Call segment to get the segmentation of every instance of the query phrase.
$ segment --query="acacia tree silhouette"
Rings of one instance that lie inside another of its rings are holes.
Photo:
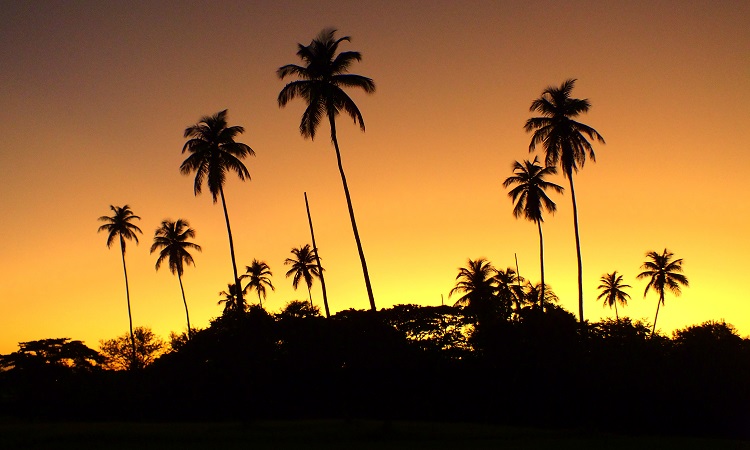
[[[556,210],[556,205],[546,194],[546,189],[551,189],[559,193],[563,193],[563,188],[557,184],[549,182],[543,178],[547,175],[556,174],[555,166],[541,167],[536,156],[533,161],[526,160],[522,163],[515,161],[513,165],[514,175],[509,177],[503,182],[503,186],[507,188],[512,185],[517,185],[507,193],[514,203],[513,215],[517,218],[522,216],[528,220],[536,223],[538,227],[540,247],[541,283],[541,293],[539,299],[539,305],[542,311],[544,310],[544,292],[545,284],[544,261],[544,245],[542,229],[543,215],[543,209],[554,214]]]
[[[194,259],[188,251],[190,249],[201,251],[201,247],[187,240],[195,237],[195,230],[191,228],[186,220],[178,219],[175,221],[163,220],[159,228],[156,229],[154,235],[154,241],[150,249],[150,254],[161,249],[154,268],[158,270],[163,262],[167,260],[170,272],[177,275],[185,308],[186,314],[188,333],[189,338],[192,332],[189,317],[189,313],[182,281],[181,277],[184,272],[184,265],[195,265]]]
[[[299,248],[293,248],[291,251],[295,258],[287,258],[283,264],[293,266],[286,273],[286,277],[293,276],[293,288],[297,289],[300,279],[304,279],[308,289],[310,306],[313,307],[311,295],[311,288],[313,281],[313,277],[319,277],[323,269],[319,265],[315,255],[309,244]]]
[[[215,204],[220,196],[227,228],[235,285],[240,286],[237,268],[233,241],[223,187],[226,180],[226,171],[235,172],[241,180],[250,179],[249,172],[241,160],[247,156],[255,156],[254,152],[247,144],[235,142],[235,137],[244,132],[244,128],[240,126],[228,126],[226,118],[228,110],[223,110],[211,116],[203,116],[199,122],[186,128],[184,134],[184,138],[190,138],[183,146],[182,153],[189,152],[190,156],[184,160],[180,167],[180,171],[184,176],[195,172],[194,192],[196,196],[201,193],[202,185],[205,180]],[[244,311],[244,300],[240,289],[236,304],[238,313]]]
[[[271,276],[273,275],[268,264],[264,261],[259,261],[254,258],[250,266],[246,266],[246,273],[240,276],[241,281],[243,279],[249,278],[249,282],[243,289],[243,294],[250,290],[255,289],[258,295],[260,308],[263,308],[261,296],[264,300],[266,297],[266,286],[275,291],[275,289],[270,279]]]
[[[674,254],[665,248],[662,255],[653,250],[646,253],[648,260],[640,267],[645,270],[637,275],[636,279],[650,278],[644,292],[644,299],[650,288],[660,295],[659,296],[652,332],[654,334],[660,306],[664,304],[665,287],[677,296],[681,294],[680,285],[689,286],[689,282],[686,276],[682,274],[682,259],[678,259],[672,260]]]
[[[305,64],[304,66],[292,64],[284,65],[277,70],[277,74],[281,80],[288,76],[296,76],[301,79],[289,83],[279,92],[278,103],[281,108],[294,98],[301,97],[307,102],[307,107],[303,113],[300,125],[300,132],[304,138],[314,139],[317,128],[324,117],[328,118],[339,170],[342,181],[353,231],[361,263],[371,310],[376,310],[369,274],[356,222],[349,190],[342,164],[336,131],[336,117],[342,110],[353,119],[354,123],[359,125],[361,130],[366,131],[362,115],[357,106],[342,87],[361,88],[367,93],[374,93],[375,85],[372,79],[360,75],[347,73],[353,62],[362,60],[360,52],[350,51],[336,53],[341,42],[350,40],[349,35],[335,40],[335,29],[323,29],[308,47],[298,43],[297,54]]]
[[[141,229],[130,221],[136,220],[141,218],[135,215],[127,204],[121,207],[110,205],[110,209],[115,213],[111,216],[103,216],[99,217],[99,221],[107,222],[99,227],[97,232],[106,231],[108,235],[106,243],[108,248],[110,248],[115,239],[119,237],[126,288],[126,296],[128,309],[130,337],[133,360],[136,361],[136,347],[135,338],[133,332],[133,325],[129,292],[129,288],[127,272],[125,260],[125,251],[126,249],[125,240],[133,240],[138,244],[138,238],[136,233],[142,233]],[[131,368],[135,369],[135,365]]]
[[[630,288],[631,286],[623,283],[623,279],[622,275],[618,275],[616,270],[614,272],[605,274],[600,279],[601,283],[597,288],[602,291],[597,298],[599,300],[604,299],[604,306],[609,305],[611,309],[614,305],[617,320],[619,323],[619,315],[617,311],[617,302],[626,307],[630,295],[623,290],[625,288]]]
[[[583,307],[582,264],[577,207],[572,174],[584,166],[587,154],[595,162],[594,149],[584,135],[604,143],[602,136],[594,129],[572,119],[588,111],[591,105],[587,99],[570,98],[576,79],[568,79],[562,83],[560,87],[549,86],[543,91],[541,96],[532,102],[530,111],[542,114],[542,116],[529,118],[524,127],[527,132],[534,132],[528,151],[533,152],[537,144],[541,144],[545,152],[545,166],[561,166],[564,177],[568,178],[572,199],[578,270],[579,320],[584,323]]]

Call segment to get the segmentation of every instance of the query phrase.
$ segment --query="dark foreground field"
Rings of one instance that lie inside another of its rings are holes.
[[[276,450],[293,449],[407,449],[411,450],[472,449],[623,449],[750,449],[750,442],[742,441],[677,437],[631,436],[566,430],[540,430],[486,425],[400,422],[386,424],[376,421],[288,421],[284,422],[228,423],[28,423],[14,422],[0,423],[0,449],[126,449],[130,450],[167,449],[272,449]]]

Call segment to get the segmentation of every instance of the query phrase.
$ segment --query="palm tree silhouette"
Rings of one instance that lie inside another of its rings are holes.
[[[296,290],[301,279],[304,279],[308,289],[309,298],[311,307],[313,306],[311,294],[311,288],[313,281],[313,277],[320,277],[320,271],[323,270],[319,265],[314,252],[308,243],[302,247],[298,248],[293,248],[291,251],[295,258],[287,258],[283,264],[293,266],[286,273],[286,277],[293,276],[292,284],[295,290]]]
[[[587,156],[595,161],[594,149],[584,135],[604,143],[602,136],[594,129],[572,119],[588,111],[591,105],[587,99],[570,98],[576,79],[568,79],[562,83],[560,87],[549,86],[543,91],[541,96],[532,102],[530,111],[539,113],[543,116],[529,118],[524,127],[527,132],[534,132],[529,148],[530,152],[534,151],[537,144],[541,144],[545,152],[545,165],[554,167],[559,164],[564,176],[568,179],[572,198],[578,269],[579,316],[580,322],[584,324],[583,307],[582,264],[577,207],[572,174],[583,167]]]
[[[543,311],[544,288],[545,284],[544,263],[544,245],[542,227],[543,218],[542,213],[544,209],[553,214],[556,210],[556,205],[546,194],[546,189],[551,189],[559,193],[563,193],[563,188],[557,184],[546,181],[543,177],[557,173],[555,166],[541,167],[536,156],[533,161],[526,160],[522,163],[515,161],[513,165],[514,176],[508,177],[502,184],[507,188],[513,185],[517,185],[507,193],[515,204],[513,211],[514,217],[522,217],[537,224],[538,228],[540,245],[541,282],[542,291],[540,297],[540,307]]]
[[[535,305],[539,302],[540,306],[543,302],[555,302],[559,300],[558,296],[553,292],[549,285],[542,285],[542,283],[534,283],[527,281],[523,287],[523,297],[527,303]]]
[[[495,299],[496,288],[495,285],[495,278],[497,271],[490,262],[483,258],[479,258],[475,260],[467,259],[467,267],[461,267],[456,278],[457,282],[455,286],[449,293],[449,298],[455,293],[464,293],[453,306],[464,306],[481,314],[489,312]]]
[[[228,110],[223,110],[211,116],[202,117],[199,122],[186,128],[183,136],[190,139],[183,146],[182,153],[189,152],[190,154],[183,162],[180,167],[180,171],[184,176],[195,172],[194,195],[200,194],[204,180],[210,190],[214,204],[221,198],[228,233],[235,285],[240,286],[237,270],[233,241],[223,188],[227,172],[235,172],[241,180],[250,179],[250,174],[241,160],[247,156],[255,156],[254,152],[247,144],[235,142],[235,137],[244,132],[244,128],[240,126],[228,126],[226,118]],[[237,300],[240,305],[245,304],[240,290]]]
[[[239,277],[241,280],[249,277],[249,282],[243,289],[243,294],[250,290],[255,289],[258,295],[260,307],[263,307],[261,296],[264,300],[266,297],[266,286],[275,291],[275,289],[270,279],[271,276],[273,275],[268,264],[264,261],[259,261],[254,258],[250,266],[246,266],[246,273]]]
[[[304,66],[292,64],[284,65],[277,70],[277,74],[281,80],[288,76],[296,76],[301,79],[289,83],[279,92],[278,103],[281,108],[294,98],[300,97],[307,102],[307,107],[303,113],[300,125],[300,132],[304,138],[314,139],[316,131],[324,117],[328,118],[339,170],[344,190],[353,231],[362,267],[371,310],[376,311],[375,303],[365,258],[355,219],[351,198],[342,163],[336,132],[336,117],[342,110],[365,132],[365,126],[362,115],[357,106],[343,89],[344,87],[361,88],[367,93],[374,93],[375,85],[372,79],[360,75],[347,73],[353,62],[362,60],[360,52],[352,51],[336,53],[341,42],[350,40],[350,36],[335,39],[335,29],[323,29],[307,47],[299,43],[297,54],[305,64]]]
[[[153,243],[150,249],[150,253],[160,250],[155,266],[157,271],[166,259],[171,273],[177,275],[186,312],[187,325],[188,329],[188,337],[191,337],[192,329],[190,324],[188,308],[181,277],[184,272],[184,265],[195,265],[193,258],[188,249],[201,251],[201,247],[194,243],[187,241],[195,237],[195,230],[191,228],[186,220],[178,219],[176,221],[162,220],[160,227],[155,230]]]
[[[599,300],[604,299],[604,306],[609,305],[610,309],[614,306],[618,323],[619,321],[619,315],[617,309],[617,302],[626,307],[630,295],[623,291],[624,288],[630,288],[631,286],[623,283],[623,279],[622,275],[618,275],[616,270],[615,272],[605,274],[600,278],[601,284],[597,287],[602,291],[597,298]]]
[[[125,240],[133,240],[138,244],[138,238],[136,233],[142,233],[141,228],[130,222],[137,219],[140,220],[139,216],[134,215],[128,204],[121,207],[110,205],[110,209],[115,213],[111,216],[103,216],[99,217],[99,221],[108,222],[98,227],[98,232],[105,231],[109,234],[106,243],[108,248],[110,248],[115,239],[119,238],[121,250],[126,289],[126,294],[128,310],[130,336],[133,358],[134,362],[136,359],[136,349],[135,338],[133,332],[133,325],[129,293],[129,288],[125,258],[125,251],[126,249]]]
[[[245,304],[239,301],[239,296],[241,292],[237,285],[229,283],[227,286],[227,290],[218,292],[223,298],[217,302],[217,305],[224,303],[224,308],[223,312],[226,313],[229,311],[241,312],[245,312]]]
[[[665,288],[668,289],[678,297],[681,293],[680,285],[688,287],[689,283],[687,277],[681,273],[683,260],[679,259],[672,260],[674,254],[665,248],[662,255],[653,250],[646,253],[647,258],[651,258],[642,265],[643,272],[637,274],[637,279],[650,278],[648,283],[644,292],[644,299],[650,288],[659,294],[655,319],[652,330],[652,335],[654,334],[660,306],[664,304],[664,300]]]
[[[501,270],[496,270],[494,280],[497,295],[501,300],[509,308],[515,303],[517,312],[520,312],[523,299],[523,294],[520,287],[520,283],[523,282],[523,278],[518,275],[513,268],[508,267],[505,271]]]

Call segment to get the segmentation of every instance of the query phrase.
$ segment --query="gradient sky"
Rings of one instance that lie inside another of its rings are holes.
[[[589,161],[575,179],[582,241],[586,317],[592,320],[615,315],[595,300],[600,276],[615,269],[624,275],[633,299],[621,314],[653,321],[657,296],[642,297],[646,282],[635,279],[647,251],[668,248],[681,258],[691,285],[677,298],[668,294],[657,325],[663,332],[721,318],[750,335],[750,298],[742,281],[747,277],[750,147],[744,134],[750,119],[750,4],[746,1],[531,1],[365,1],[147,2],[51,1],[27,2],[3,0],[0,21],[0,165],[3,173],[0,183],[0,354],[14,351],[19,341],[63,337],[83,340],[89,346],[127,332],[128,320],[119,248],[107,249],[96,218],[109,213],[109,205],[130,204],[144,232],[139,246],[129,242],[127,254],[134,324],[149,327],[163,337],[186,328],[177,278],[164,268],[157,273],[149,249],[154,230],[164,218],[185,218],[197,231],[196,267],[186,268],[184,283],[193,326],[204,327],[223,310],[216,304],[232,275],[222,208],[207,195],[193,196],[193,179],[179,174],[183,130],[202,116],[229,108],[229,123],[247,128],[238,140],[251,146],[258,155],[246,161],[253,181],[230,179],[225,188],[240,270],[257,257],[271,266],[275,286],[264,305],[276,312],[289,300],[307,298],[306,290],[293,291],[283,263],[291,248],[310,242],[303,193],[308,191],[333,311],[369,306],[327,126],[313,143],[298,134],[301,100],[279,109],[275,98],[285,84],[274,75],[278,66],[297,62],[296,43],[307,44],[323,27],[334,26],[353,39],[341,49],[362,51],[363,59],[352,71],[375,79],[376,94],[351,93],[364,115],[367,131],[363,134],[346,118],[339,121],[339,140],[378,308],[403,303],[438,305],[447,298],[458,270],[468,258],[487,257],[498,269],[512,266],[517,253],[522,276],[539,281],[537,228],[530,222],[515,219],[502,181],[511,174],[511,162],[528,158],[529,135],[523,130],[531,102],[548,86],[576,77],[575,97],[590,99],[593,109],[580,119],[598,130],[608,143],[595,145],[597,162]],[[559,212],[545,221],[546,279],[569,311],[577,312],[576,261],[570,197],[554,194]],[[314,285],[313,301],[322,306],[320,288]],[[568,187],[561,175],[553,180]]]

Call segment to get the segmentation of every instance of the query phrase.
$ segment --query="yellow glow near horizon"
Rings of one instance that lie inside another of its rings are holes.
[[[189,220],[203,249],[183,278],[193,326],[202,327],[221,313],[218,294],[232,278],[223,212],[207,195],[193,196],[192,178],[179,175],[183,129],[205,115],[229,108],[229,123],[247,128],[240,138],[258,153],[246,162],[253,178],[244,184],[230,177],[225,189],[240,271],[256,257],[270,264],[276,289],[263,304],[276,312],[289,300],[307,298],[306,290],[293,291],[283,263],[291,248],[310,241],[303,196],[307,190],[324,267],[332,311],[369,306],[327,126],[323,126],[314,142],[299,137],[300,101],[279,110],[275,98],[284,84],[274,76],[279,65],[296,62],[296,42],[307,43],[324,27],[334,25],[353,39],[340,49],[361,51],[364,59],[351,70],[375,79],[377,92],[370,96],[352,90],[368,129],[363,134],[345,118],[339,119],[339,141],[378,308],[404,303],[439,305],[453,286],[457,270],[469,258],[486,257],[498,268],[514,266],[517,253],[522,276],[539,281],[537,232],[533,224],[512,218],[512,205],[501,185],[513,161],[528,158],[529,135],[522,130],[531,101],[547,86],[578,77],[573,96],[591,100],[592,111],[580,119],[602,133],[608,144],[595,144],[597,162],[589,161],[575,177],[583,255],[585,314],[590,321],[615,315],[595,300],[600,276],[615,269],[623,274],[633,300],[620,314],[653,321],[657,296],[642,297],[646,282],[635,279],[647,251],[668,248],[682,259],[690,284],[679,298],[668,294],[657,325],[663,332],[722,318],[750,335],[750,305],[741,285],[750,242],[746,234],[750,219],[745,172],[750,168],[750,152],[741,134],[750,116],[749,3],[735,0],[708,7],[692,1],[674,5],[604,2],[559,5],[551,1],[530,5],[513,2],[406,4],[386,1],[387,14],[368,15],[365,3],[323,1],[316,5],[232,2],[209,16],[191,6],[147,5],[137,10],[119,4],[9,4],[0,20],[0,104],[4,130],[0,164],[5,170],[0,189],[0,274],[0,354],[16,350],[19,341],[59,337],[79,339],[92,347],[127,330],[127,312],[119,249],[108,250],[95,222],[112,205],[130,204],[144,232],[139,246],[129,243],[127,261],[135,326],[149,326],[162,337],[186,327],[177,279],[164,269],[154,272],[155,256],[148,253],[154,230],[164,218]],[[559,213],[544,218],[546,278],[567,310],[577,314],[576,263],[568,182],[560,176],[554,179],[567,193],[553,196]],[[323,303],[317,284],[312,301]]]

